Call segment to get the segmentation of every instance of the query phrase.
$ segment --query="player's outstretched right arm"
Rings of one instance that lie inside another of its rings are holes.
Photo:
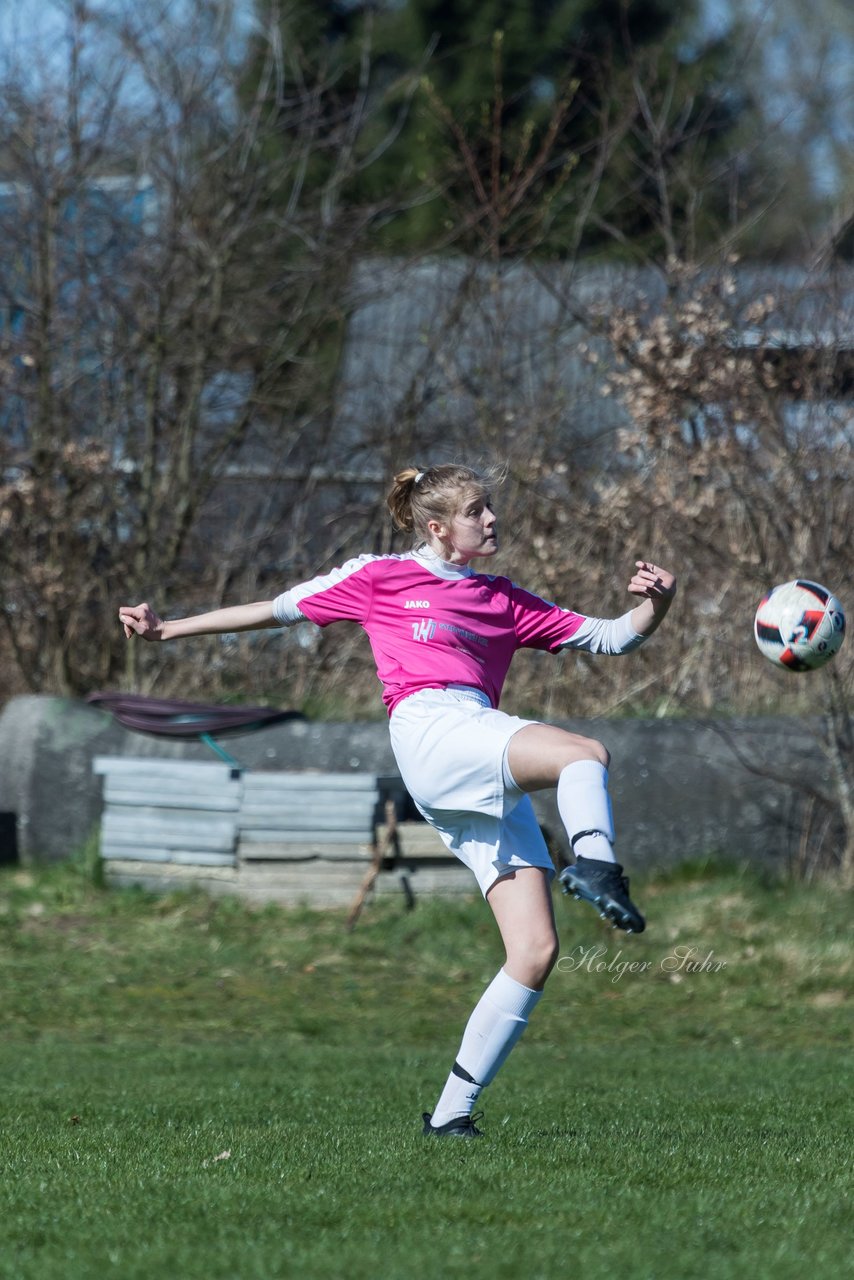
[[[146,602],[135,606],[122,606],[119,611],[119,619],[124,629],[125,636],[129,639],[136,635],[148,641],[161,641],[196,635],[227,633],[276,627],[281,625],[274,616],[272,600],[232,606],[185,618],[163,621]]]

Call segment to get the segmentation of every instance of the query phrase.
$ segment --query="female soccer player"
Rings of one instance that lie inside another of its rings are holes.
[[[522,646],[555,652],[569,648],[619,655],[636,649],[658,627],[676,593],[675,575],[651,562],[638,561],[627,590],[641,601],[620,618],[604,620],[561,608],[500,577],[473,571],[471,560],[494,557],[499,545],[487,478],[464,466],[440,465],[421,470],[410,466],[397,475],[387,501],[396,526],[415,535],[415,549],[400,555],[362,555],[271,600],[230,607],[183,619],[162,621],[147,603],[119,609],[125,635],[155,640],[292,625],[307,619],[322,626],[345,619],[359,623],[369,635],[390,719],[391,743],[404,783],[418,807],[449,848],[472,870],[497,922],[506,953],[505,963],[479,1000],[467,1024],[457,1058],[432,1114],[422,1116],[425,1136],[480,1137],[473,1109],[483,1088],[491,1082],[525,1028],[559,952],[550,886],[554,871],[528,793],[553,786],[575,860],[560,876],[564,891],[593,904],[615,927],[640,933],[645,926],[613,851],[614,830],[608,789],[609,753],[599,741],[498,711],[500,693],[513,653]]]

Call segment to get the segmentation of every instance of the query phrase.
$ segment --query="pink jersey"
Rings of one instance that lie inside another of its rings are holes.
[[[362,556],[335,570],[291,589],[273,602],[276,619],[286,625],[305,618],[321,626],[343,620],[358,622],[370,639],[388,713],[404,698],[420,690],[465,685],[482,690],[496,708],[511,660],[518,648],[535,648],[554,652],[575,642],[574,647],[623,652],[641,642],[631,626],[615,648],[595,643],[604,623],[555,605],[517,586],[507,578],[477,573],[466,567],[449,565],[425,549],[401,555]]]

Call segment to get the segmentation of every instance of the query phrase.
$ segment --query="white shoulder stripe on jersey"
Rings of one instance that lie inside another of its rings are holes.
[[[366,553],[348,561],[324,575],[319,575],[309,581],[296,585],[275,598],[273,602],[273,612],[275,619],[285,627],[306,620],[299,608],[299,602],[307,597],[321,592],[343,581],[376,560],[400,558]]]

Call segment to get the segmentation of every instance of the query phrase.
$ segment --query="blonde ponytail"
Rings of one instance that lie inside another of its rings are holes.
[[[412,496],[416,481],[423,479],[425,472],[418,467],[410,466],[395,474],[393,486],[387,497],[387,502],[395,527],[404,532],[414,532],[415,526],[412,505]]]

